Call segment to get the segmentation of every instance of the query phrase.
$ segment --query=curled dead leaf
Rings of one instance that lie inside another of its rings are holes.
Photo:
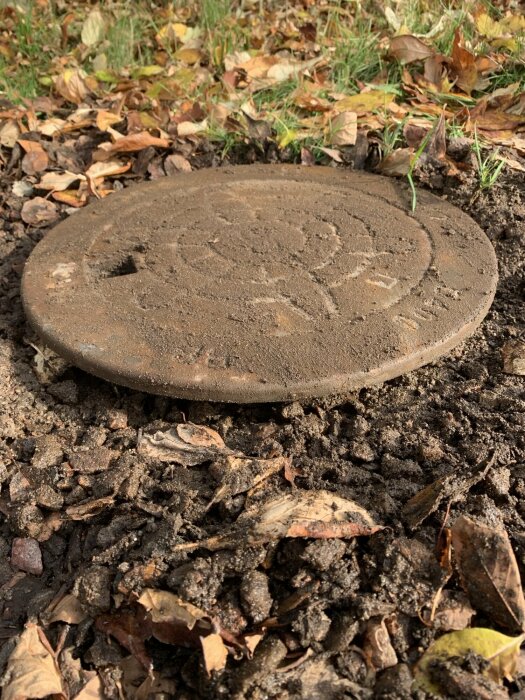
[[[83,70],[66,69],[63,73],[54,79],[54,86],[56,91],[69,102],[73,103],[78,105],[84,101],[89,93],[89,89],[86,80],[86,74]]]
[[[64,691],[60,672],[51,647],[41,628],[36,624],[29,622],[22,633],[13,652],[8,659],[2,695],[3,700],[23,700],[31,698],[45,698],[51,695],[55,698],[65,700],[66,696]]]
[[[163,432],[158,432],[152,435],[142,434],[139,440],[138,447],[139,454],[169,462],[176,462],[186,466],[194,466],[224,455],[235,454],[226,445],[218,433],[210,428],[190,423],[176,425],[173,429]]]
[[[518,565],[507,534],[504,529],[496,529],[475,521],[465,516],[460,516],[455,522],[452,528],[452,544],[462,585],[475,609],[484,612],[494,624],[512,631],[523,631],[525,624],[525,602]]]
[[[152,136],[148,131],[143,131],[138,133],[132,134],[118,138],[114,143],[102,143],[93,155],[93,161],[102,161],[107,160],[113,155],[117,153],[126,153],[139,151],[149,147],[167,148],[170,144],[169,139]]]
[[[402,35],[393,38],[390,42],[389,53],[403,64],[424,60],[432,56],[435,52],[421,40],[414,36],[410,35]]]

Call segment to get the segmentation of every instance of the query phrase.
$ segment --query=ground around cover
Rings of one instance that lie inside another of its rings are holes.
[[[525,664],[522,652],[525,609],[521,580],[525,565],[525,374],[524,312],[525,166],[524,20],[518,4],[404,3],[286,2],[67,3],[41,0],[0,5],[0,287],[0,666],[3,698],[334,698],[525,698]],[[473,337],[431,365],[374,388],[314,403],[231,406],[159,398],[108,384],[61,362],[28,329],[19,299],[19,283],[25,259],[50,226],[91,202],[137,182],[202,168],[254,162],[293,162],[360,169],[401,177],[417,208],[415,184],[432,190],[470,214],[487,233],[497,252],[501,279],[491,312]]]

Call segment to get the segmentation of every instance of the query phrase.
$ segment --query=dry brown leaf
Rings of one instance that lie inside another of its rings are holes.
[[[2,693],[2,700],[27,700],[31,698],[46,698],[51,695],[57,700],[66,698],[63,687],[60,673],[51,648],[41,628],[36,624],[29,622],[22,633],[14,650],[8,660],[5,675],[5,682]]]
[[[243,531],[246,527],[248,539],[251,543],[263,543],[287,537],[324,538],[351,538],[363,535],[370,535],[384,528],[376,524],[368,512],[356,503],[327,491],[296,491],[253,506],[241,514],[235,523]]]
[[[465,516],[460,516],[455,522],[452,528],[452,544],[462,585],[475,609],[484,612],[493,624],[511,631],[523,631],[525,623],[525,602],[518,565],[507,534],[505,530],[496,529],[475,521]]]
[[[77,695],[74,696],[73,700],[103,700],[107,697],[105,693],[103,684],[99,676],[95,675],[90,679]]]
[[[484,460],[477,465],[474,472],[470,474],[462,475],[455,472],[436,480],[415,494],[405,505],[402,511],[403,519],[413,528],[420,524],[445,501],[452,503],[462,500],[470,488],[484,479],[488,472],[495,462],[495,455],[491,454],[488,458]]]
[[[218,433],[210,428],[190,423],[176,425],[173,429],[163,432],[158,432],[152,435],[142,434],[139,440],[138,447],[139,454],[164,461],[180,463],[185,466],[194,466],[219,457],[235,453],[227,447]]]
[[[243,493],[260,484],[272,475],[281,471],[291,464],[291,458],[283,456],[266,459],[254,458],[232,455],[228,455],[214,462],[210,467],[210,473],[219,481],[220,485],[214,494],[209,506],[218,502],[228,497]]]
[[[67,171],[62,173],[54,172],[49,172],[44,174],[37,186],[40,189],[52,191],[61,191],[66,190],[75,182],[85,179],[83,175],[78,174]]]
[[[394,151],[383,159],[379,164],[378,169],[382,174],[390,176],[406,176],[410,170],[410,169],[414,155],[412,149],[408,148],[401,148]]]
[[[367,511],[353,501],[342,498],[330,492],[320,491],[296,491],[262,503],[257,503],[243,512],[229,532],[197,542],[184,543],[173,547],[175,551],[189,551],[202,547],[213,551],[245,545],[258,545],[285,538],[314,538],[318,539],[339,538],[349,538],[372,535],[384,528],[376,524]]]
[[[425,152],[437,160],[444,160],[446,156],[446,139],[445,116],[443,111],[431,135],[427,145],[425,148]]]
[[[457,86],[462,89],[465,93],[470,94],[476,86],[478,82],[478,69],[476,65],[476,57],[461,45],[462,38],[461,32],[458,28],[455,33],[451,57],[450,70],[451,75],[456,81]]]
[[[220,671],[224,669],[226,665],[228,655],[228,651],[220,635],[216,633],[212,633],[205,637],[200,638],[203,653],[205,668],[208,675],[211,675],[213,671]]]
[[[45,621],[46,625],[59,621],[69,624],[78,624],[88,617],[77,597],[71,594],[66,594],[57,604],[45,613]]]
[[[349,111],[341,112],[331,119],[326,129],[327,143],[333,146],[342,146],[355,145],[357,138],[357,116],[356,112]]]
[[[111,127],[123,120],[121,116],[112,112],[105,110],[98,110],[96,117],[96,125],[99,130],[103,131],[107,131],[109,127]]]
[[[433,49],[428,46],[415,36],[409,35],[402,35],[393,38],[390,42],[389,53],[396,58],[403,64],[424,60],[434,55]]]
[[[86,76],[85,72],[81,70],[67,69],[54,79],[54,86],[56,91],[69,102],[76,104],[82,103],[87,97],[89,90],[85,80]]]
[[[93,155],[93,161],[100,161],[107,160],[113,155],[117,153],[134,152],[150,147],[167,148],[170,144],[170,140],[153,136],[147,131],[143,131],[138,133],[132,134],[118,138],[114,143],[105,143],[101,145]]]
[[[49,159],[47,153],[40,142],[23,139],[18,139],[17,143],[22,147],[25,152],[25,154],[22,160],[22,169],[24,173],[31,176],[43,171],[48,167]]]
[[[86,170],[86,177],[93,180],[99,178],[103,178],[118,175],[128,171],[131,167],[132,164],[130,160],[127,164],[117,160],[111,160],[109,161],[102,161],[94,163]]]
[[[36,197],[25,202],[21,211],[21,219],[27,224],[38,228],[47,226],[55,222],[59,216],[58,208],[53,202],[41,197]]]
[[[84,520],[93,517],[114,504],[114,498],[111,496],[107,496],[70,506],[65,509],[65,513],[70,520]]]
[[[10,119],[5,121],[0,128],[0,145],[10,149],[14,147],[20,135],[20,129],[17,123],[14,119]]]

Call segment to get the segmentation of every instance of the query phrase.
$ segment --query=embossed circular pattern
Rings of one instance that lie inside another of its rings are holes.
[[[200,172],[131,187],[83,210],[57,226],[38,245],[26,265],[22,288],[24,305],[30,322],[52,348],[79,366],[106,379],[151,392],[196,399],[244,402],[300,399],[343,392],[387,379],[431,361],[470,334],[485,316],[494,295],[497,278],[495,255],[487,238],[470,217],[428,193],[420,192],[415,216],[409,213],[409,196],[399,184],[381,177],[329,169],[291,166],[242,166]]]

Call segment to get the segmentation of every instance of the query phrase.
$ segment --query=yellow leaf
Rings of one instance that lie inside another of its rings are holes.
[[[175,53],[175,58],[189,65],[193,65],[201,60],[202,54],[198,49],[192,48],[182,48]]]
[[[296,140],[297,140],[298,136],[297,132],[293,130],[287,130],[286,132],[280,140],[278,144],[279,148],[283,149]]]
[[[144,66],[139,68],[133,72],[133,78],[145,78],[157,75],[163,72],[164,68],[159,65],[150,65]]]
[[[183,40],[189,28],[184,24],[175,22],[176,23],[169,23],[162,27],[156,36],[157,42],[161,44],[168,41],[173,43],[176,39]]]
[[[495,21],[486,13],[479,13],[475,19],[475,24],[478,31],[481,35],[486,37],[489,39],[497,38],[503,36],[504,30],[500,23]]]
[[[502,19],[500,23],[507,28],[512,32],[517,33],[525,31],[525,14],[520,14],[518,15],[511,15]]]
[[[430,646],[419,661],[415,669],[415,683],[417,687],[440,696],[440,690],[438,686],[428,673],[431,662],[438,659],[444,660],[453,657],[464,658],[470,651],[486,659],[490,663],[483,673],[496,682],[500,682],[504,679],[511,680],[515,671],[521,645],[525,638],[524,634],[517,637],[510,637],[490,629],[480,628],[470,628],[443,635]]]
[[[364,113],[371,112],[381,107],[386,107],[395,97],[395,95],[379,90],[373,90],[371,91],[345,97],[340,100],[334,105],[334,109],[338,112],[349,111],[353,111],[359,114]]]

